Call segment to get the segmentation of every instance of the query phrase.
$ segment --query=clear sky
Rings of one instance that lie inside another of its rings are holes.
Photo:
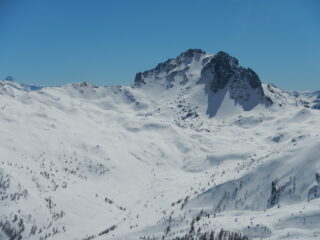
[[[320,89],[320,1],[316,0],[222,0],[218,1],[208,0],[160,0],[0,0],[0,79],[10,74],[20,82],[44,85],[58,85],[74,82],[86,81],[99,85],[119,85],[132,83],[137,72],[153,68],[157,63],[173,57],[190,48],[200,48],[210,53],[214,53],[220,50],[225,51],[239,59],[241,65],[251,68],[257,72],[263,82],[272,83],[287,90],[305,90]]]

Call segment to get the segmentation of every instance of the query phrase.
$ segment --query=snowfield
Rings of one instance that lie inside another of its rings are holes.
[[[219,70],[220,58],[198,50],[189,50],[177,57],[159,65],[153,70],[137,75],[135,83],[131,86],[115,86],[99,87],[86,83],[73,84],[57,87],[32,88],[9,79],[0,82],[0,239],[55,239],[59,240],[90,239],[256,239],[320,239],[320,111],[306,106],[304,92],[302,100],[299,94],[291,94],[272,85],[252,81],[255,76],[240,66],[229,55]],[[232,73],[224,83],[218,71]],[[217,81],[214,90],[212,80]]]

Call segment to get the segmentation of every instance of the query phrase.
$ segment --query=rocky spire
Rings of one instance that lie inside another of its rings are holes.
[[[201,72],[200,82],[207,84],[207,92],[209,88],[214,94],[223,89],[228,89],[231,98],[235,100],[238,103],[243,106],[247,105],[251,105],[257,103],[263,103],[267,105],[272,104],[272,100],[265,96],[263,91],[262,84],[258,76],[252,69],[248,68],[241,67],[237,59],[224,52],[220,51],[205,65]]]
[[[247,83],[254,89],[260,88],[262,90],[261,82],[258,76],[254,71],[249,68],[244,68],[240,66],[237,59],[224,52],[220,51],[214,56],[211,60],[202,70],[202,77],[207,77],[211,75],[212,80],[211,83],[211,89],[215,92],[226,87],[227,84],[233,82],[243,83]]]

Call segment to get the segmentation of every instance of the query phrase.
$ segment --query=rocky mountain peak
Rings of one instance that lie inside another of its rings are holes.
[[[227,53],[223,51],[219,51],[218,53],[214,55],[213,60],[216,63],[225,66],[229,66],[239,65],[238,59],[235,59],[237,58],[231,56]]]
[[[207,113],[213,117],[217,112],[224,100],[229,98],[234,101],[235,105],[239,105],[245,110],[250,110],[259,104],[268,106],[273,103],[271,99],[265,95],[261,82],[258,76],[252,69],[243,67],[239,65],[239,61],[234,57],[225,52],[221,51],[214,55],[211,55],[199,49],[190,49],[180,54],[178,57],[166,61],[157,65],[154,69],[137,74],[134,85],[138,87],[148,86],[152,89],[159,89],[163,88],[168,89],[176,87],[177,93],[182,92],[186,93],[192,91],[202,91],[208,98],[208,109]],[[205,86],[202,88],[194,87],[199,84]]]
[[[214,55],[208,63],[202,69],[199,83],[204,83],[206,86],[206,91],[208,95],[213,95],[209,101],[219,102],[224,97],[220,97],[228,93],[231,99],[233,99],[236,105],[241,105],[244,110],[249,110],[253,108],[258,104],[262,104],[267,106],[272,104],[272,100],[265,95],[263,89],[262,84],[257,74],[252,69],[243,67],[239,65],[239,61],[235,58],[226,53],[221,51]],[[214,115],[218,107],[214,107],[211,115]]]
[[[262,90],[261,82],[258,76],[252,69],[248,68],[244,68],[239,65],[239,61],[235,58],[226,53],[221,51],[216,54],[207,65],[203,68],[202,73],[202,78],[211,78],[211,88],[215,93],[220,89],[225,88],[228,83],[234,84],[239,83],[243,84],[248,83],[252,89],[258,89]]]
[[[200,49],[190,49],[186,50],[187,51],[181,53],[176,59],[176,61],[182,63],[184,61],[191,63],[189,62],[191,62],[193,58],[198,58],[202,55],[205,55],[206,53],[206,52]]]
[[[175,78],[179,78],[179,84],[184,85],[189,80],[188,72],[190,68],[194,67],[194,63],[201,63],[201,68],[204,64],[203,59],[207,56],[206,52],[205,52],[200,49],[189,49],[179,55],[173,59],[169,59],[166,61],[159,64],[153,69],[143,72],[137,73],[135,78],[134,85],[138,87],[142,86],[150,82],[160,82],[165,88],[169,88],[173,87]]]
[[[8,76],[3,80],[8,81],[15,81],[15,80],[12,76]]]

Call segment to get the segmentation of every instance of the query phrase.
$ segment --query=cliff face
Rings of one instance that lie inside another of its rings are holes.
[[[206,84],[206,91],[209,96],[209,104],[213,105],[210,115],[214,115],[217,110],[226,94],[229,94],[231,100],[233,100],[235,105],[239,105],[246,111],[250,110],[259,105],[269,106],[273,104],[272,100],[264,94],[262,84],[257,74],[251,69],[240,66],[238,60],[224,52],[219,52],[213,56],[209,62],[204,67],[201,72],[200,82]]]
[[[231,56],[224,52],[218,52],[204,68],[202,71],[202,75],[207,75],[212,74],[211,89],[215,92],[226,87],[229,82],[248,83],[251,88],[255,89],[260,88],[262,91],[261,82],[258,76],[254,71],[249,68],[244,68],[240,66],[237,59]]]

